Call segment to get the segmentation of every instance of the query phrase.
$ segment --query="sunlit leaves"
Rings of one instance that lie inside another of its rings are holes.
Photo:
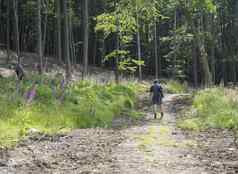
[[[213,2],[213,0],[192,0],[192,6],[195,11],[200,10],[205,11],[203,12],[215,13],[216,11],[216,6]]]
[[[130,13],[128,10],[124,10],[117,14],[109,13],[104,13],[96,17],[97,23],[95,30],[98,32],[103,32],[104,36],[104,38],[106,38],[111,34],[116,32],[116,27],[117,29],[116,22],[116,14],[119,21],[119,27],[118,25],[119,31],[120,39],[122,43],[126,44],[130,42],[133,38],[133,34],[135,33],[136,29],[136,23],[135,19]]]
[[[97,24],[95,28],[95,31],[99,31],[103,32],[105,38],[109,36],[112,33],[116,32],[116,23],[115,16],[112,15],[108,13],[104,13],[96,17]]]

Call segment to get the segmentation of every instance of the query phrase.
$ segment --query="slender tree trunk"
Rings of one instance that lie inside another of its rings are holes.
[[[19,27],[18,20],[19,22],[18,17],[18,5],[17,1],[18,2],[17,0],[13,0],[14,17],[14,22],[15,28],[14,26],[15,30],[15,41],[16,45],[15,43],[16,48],[17,58],[18,64],[21,64],[20,51],[19,35]]]
[[[213,84],[215,84],[216,78],[216,67],[215,52],[215,44],[214,42],[211,48],[211,68],[212,80]]]
[[[212,83],[215,84],[216,78],[216,67],[215,52],[215,45],[216,35],[215,37],[216,31],[216,26],[214,24],[214,16],[212,15],[209,16],[210,22],[210,30],[212,37],[211,53],[211,57],[210,55],[211,61],[211,69]]]
[[[197,49],[196,40],[194,40],[192,44],[193,44],[192,47],[192,66],[193,78],[193,82],[194,88],[197,88],[198,86],[198,66],[197,53]]]
[[[236,67],[236,60],[234,60],[234,57],[231,63],[231,69],[232,79],[231,79],[233,83],[236,82],[237,77],[236,72],[237,74]]]
[[[200,54],[203,76],[203,83],[205,87],[209,87],[211,85],[212,79],[210,70],[208,60],[208,56],[206,51],[204,41],[205,43],[204,38],[204,36],[198,36],[198,43]],[[203,17],[201,14],[200,20],[199,33],[204,33],[203,18]]]
[[[141,54],[141,42],[140,31],[140,27],[139,18],[138,11],[136,15],[136,20],[138,29],[137,34],[137,53],[138,59],[140,62],[142,57]],[[143,66],[139,65],[139,80],[142,80],[142,67]]]
[[[95,33],[93,35],[93,56],[92,54],[93,65],[96,66],[97,62],[97,54],[98,40],[98,36],[97,32],[94,32],[94,30],[91,32]],[[97,0],[93,0],[92,2],[93,12],[94,16],[97,16],[97,4],[98,6]],[[93,29],[95,28],[96,24],[96,22],[92,23],[94,24]]]
[[[65,48],[64,54],[65,54],[64,56],[66,60],[66,77],[67,81],[70,80],[71,76],[71,65],[70,56],[69,35],[69,28],[68,11],[67,0],[63,0],[63,6],[64,22],[64,29],[65,41],[65,45],[64,50]]]
[[[96,61],[97,51],[97,36],[98,38],[97,33],[95,33],[94,37],[93,50],[93,65],[96,65]]]
[[[84,70],[83,71],[83,78],[85,78],[88,74],[88,48],[89,44],[88,46],[89,38],[89,21],[88,17],[89,19],[88,8],[88,0],[84,0],[84,42],[83,57]]]
[[[59,62],[62,63],[62,46],[61,41],[62,43],[61,34],[61,30],[62,32],[61,25],[61,0],[56,0],[57,14],[57,53],[59,54],[57,54]]]
[[[173,66],[172,75],[175,80],[176,78],[176,69],[177,55],[177,42],[176,38],[177,39],[176,35],[177,23],[177,9],[175,9],[174,16],[174,53]]]
[[[119,33],[120,29],[119,28],[119,20],[117,15],[119,14],[116,14],[116,49],[117,53],[120,49]],[[118,69],[119,63],[119,54],[118,57],[115,58],[115,71],[114,69],[115,75],[115,81],[118,85],[119,81],[119,67]]]
[[[102,41],[101,46],[102,44],[101,51],[102,49],[101,54],[101,58],[100,65],[102,68],[104,61],[106,52],[105,49],[106,45],[105,44],[105,40],[103,37]]]
[[[10,60],[10,0],[8,0],[7,3],[7,58],[6,63],[8,64]]]
[[[40,64],[40,73],[42,73],[43,69],[43,60],[42,45],[42,36],[41,21],[41,2],[42,4],[41,0],[38,0],[38,11],[37,9],[38,13],[37,12],[38,16],[38,53]]]
[[[155,78],[158,79],[159,77],[159,67],[158,52],[158,47],[157,32],[157,23],[155,19],[154,26],[154,43],[155,57]]]
[[[43,51],[42,50],[43,57],[45,55],[46,45],[47,45],[46,42],[47,31],[48,17],[48,4],[45,0],[45,10],[44,25],[44,30],[43,45],[43,49],[42,47]]]

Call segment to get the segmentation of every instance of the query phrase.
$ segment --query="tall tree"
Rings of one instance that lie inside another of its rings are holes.
[[[68,13],[68,6],[67,2],[68,2],[67,0],[63,0],[63,7],[64,23],[64,31],[65,41],[64,52],[64,56],[66,60],[66,78],[68,81],[71,77],[71,68],[70,51],[70,47],[69,43],[70,45],[69,38],[69,23],[68,16],[69,18]]]
[[[56,0],[55,3],[56,1],[56,5],[57,11],[56,9],[57,16],[56,14],[57,18],[57,53],[59,54],[57,54],[59,62],[62,62],[62,46],[61,41],[62,43],[61,34],[62,36],[61,30],[62,32],[61,21],[61,0]]]
[[[43,69],[43,59],[42,44],[42,36],[41,21],[41,2],[42,4],[41,0],[38,0],[37,3],[38,8],[37,10],[38,22],[37,27],[38,25],[38,53],[40,64],[40,73],[42,73]]]
[[[84,21],[83,19],[84,23],[84,42],[83,46],[84,44],[83,53],[83,61],[84,67],[83,74],[83,78],[87,76],[88,72],[88,52],[89,36],[89,20],[88,5],[88,0],[84,0]]]
[[[7,2],[7,57],[6,62],[8,65],[10,58],[10,20],[11,18],[10,13],[10,9],[11,1],[9,0]]]
[[[119,67],[118,69],[119,63],[119,54],[118,54],[120,50],[120,41],[119,36],[120,38],[119,33],[120,35],[120,29],[118,16],[118,12],[115,13],[116,17],[115,15],[116,25],[116,34],[115,32],[116,36],[116,47],[117,57],[115,57],[115,71],[114,69],[115,75],[115,82],[118,83],[119,83]],[[117,0],[115,2],[115,9],[117,6]]]
[[[174,16],[174,51],[173,66],[173,71],[172,69],[173,73],[173,77],[175,80],[176,76],[176,68],[177,54],[177,40],[176,42],[177,38],[176,40],[177,34],[176,36],[177,22],[177,10],[175,7]]]
[[[141,43],[140,28],[139,13],[138,7],[138,3],[136,0],[136,17],[137,29],[138,27],[137,32],[137,56],[139,60],[140,62],[142,58],[141,53]],[[142,67],[143,66],[139,65],[139,80],[142,80]]]
[[[155,52],[154,50],[155,54],[155,78],[158,79],[159,77],[159,67],[158,52],[158,46],[157,31],[157,22],[155,17],[154,26],[154,48]]]
[[[15,36],[15,42],[17,57],[18,64],[21,64],[20,51],[19,35],[19,27],[18,12],[18,2],[17,0],[13,0],[13,4],[14,16],[14,22],[15,26],[14,24],[15,28],[14,26]]]

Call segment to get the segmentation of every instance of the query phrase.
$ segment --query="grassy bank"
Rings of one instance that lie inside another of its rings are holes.
[[[35,96],[33,100],[27,98],[27,91],[31,91],[33,82],[38,78],[34,78],[31,80],[27,80],[21,86],[20,92],[16,95],[16,82],[12,79],[0,79],[0,90],[1,94],[0,99],[0,146],[6,146],[14,144],[28,133],[29,130],[34,129],[38,130],[42,132],[52,134],[77,128],[102,127],[110,127],[112,121],[114,117],[118,116],[124,112],[129,112],[131,117],[135,117],[138,115],[133,110],[136,100],[136,91],[135,84],[131,83],[131,84],[118,85],[114,84],[102,85],[87,81],[81,81],[64,88],[60,80],[44,78],[39,81],[41,81],[36,87]]]
[[[187,115],[185,119],[181,120],[178,124],[181,128],[185,129],[194,130],[203,130],[209,128],[214,128],[229,129],[238,130],[238,91],[234,89],[213,88],[209,89],[203,90],[195,94],[191,110],[188,111],[186,115]]]

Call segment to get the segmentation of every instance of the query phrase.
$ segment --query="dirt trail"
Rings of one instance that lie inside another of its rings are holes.
[[[127,137],[125,141],[121,143],[114,153],[115,157],[120,168],[119,173],[137,174],[141,173],[142,174],[146,173],[151,174],[181,174],[198,174],[205,173],[205,168],[201,166],[199,161],[190,153],[192,148],[196,148],[197,145],[195,141],[186,138],[180,130],[176,129],[176,98],[180,97],[176,95],[168,95],[165,100],[165,115],[163,121],[153,120],[152,113],[148,112],[147,119],[148,120],[146,124],[134,127],[132,127],[122,131],[122,134]]]
[[[182,132],[176,128],[176,108],[181,107],[176,104],[176,100],[180,97],[177,95],[168,95],[165,99],[165,115],[163,121],[153,119],[149,107],[143,108],[147,114],[146,120],[135,126],[131,126],[127,128],[113,130],[103,129],[84,129],[76,130],[66,136],[48,137],[42,137],[39,141],[36,139],[30,139],[18,145],[15,150],[11,150],[0,159],[0,174],[66,174],[127,174],[203,174],[208,173],[204,165],[193,155],[193,151],[197,149],[197,144],[194,140],[186,138]]]

